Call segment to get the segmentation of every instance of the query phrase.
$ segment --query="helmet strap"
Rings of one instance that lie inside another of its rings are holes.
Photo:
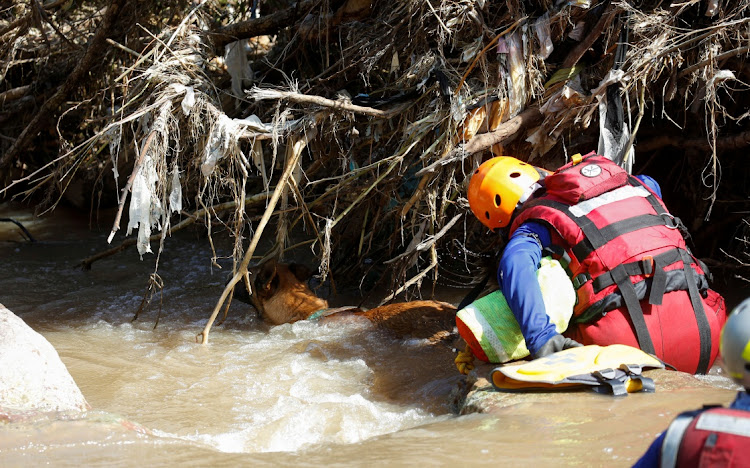
[[[541,184],[536,182],[530,186],[525,190],[520,198],[516,208],[517,209],[531,197],[538,189],[542,188]]]

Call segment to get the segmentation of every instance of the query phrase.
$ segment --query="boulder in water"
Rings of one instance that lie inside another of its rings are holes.
[[[86,411],[90,407],[54,348],[43,336],[33,330],[21,319],[0,303],[0,410],[13,413],[28,411],[50,412],[55,411]]]

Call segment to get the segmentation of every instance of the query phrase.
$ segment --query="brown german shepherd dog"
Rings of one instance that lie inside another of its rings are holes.
[[[272,258],[251,270],[252,286],[252,294],[248,297],[241,285],[235,292],[235,298],[253,305],[263,320],[268,324],[277,325],[305,320],[313,316],[320,316],[322,321],[327,321],[353,315],[367,318],[379,328],[390,331],[399,338],[410,337],[425,339],[435,343],[453,338],[453,331],[455,324],[456,306],[443,302],[424,300],[384,305],[365,311],[355,307],[344,307],[330,310],[327,301],[316,296],[306,284],[312,273],[307,267],[299,264],[283,264]]]

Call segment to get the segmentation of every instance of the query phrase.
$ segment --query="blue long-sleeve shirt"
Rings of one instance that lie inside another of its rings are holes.
[[[644,454],[633,466],[633,468],[655,468],[660,466],[661,448],[667,431],[664,431],[655,439]],[[735,399],[730,406],[731,409],[736,409],[750,411],[750,394],[746,391],[740,391]]]
[[[504,250],[498,270],[498,283],[523,333],[527,347],[533,356],[557,332],[554,325],[549,321],[543,301],[540,287],[536,278],[536,272],[540,263],[543,249],[551,245],[551,237],[548,227],[537,222],[527,221],[514,232]],[[636,176],[640,180],[661,198],[661,190],[655,180],[648,176]]]

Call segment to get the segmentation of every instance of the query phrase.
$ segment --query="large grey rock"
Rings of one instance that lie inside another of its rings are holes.
[[[64,411],[84,411],[90,408],[53,346],[41,335],[33,330],[21,319],[0,303],[0,410],[8,412],[36,411],[41,412]]]

